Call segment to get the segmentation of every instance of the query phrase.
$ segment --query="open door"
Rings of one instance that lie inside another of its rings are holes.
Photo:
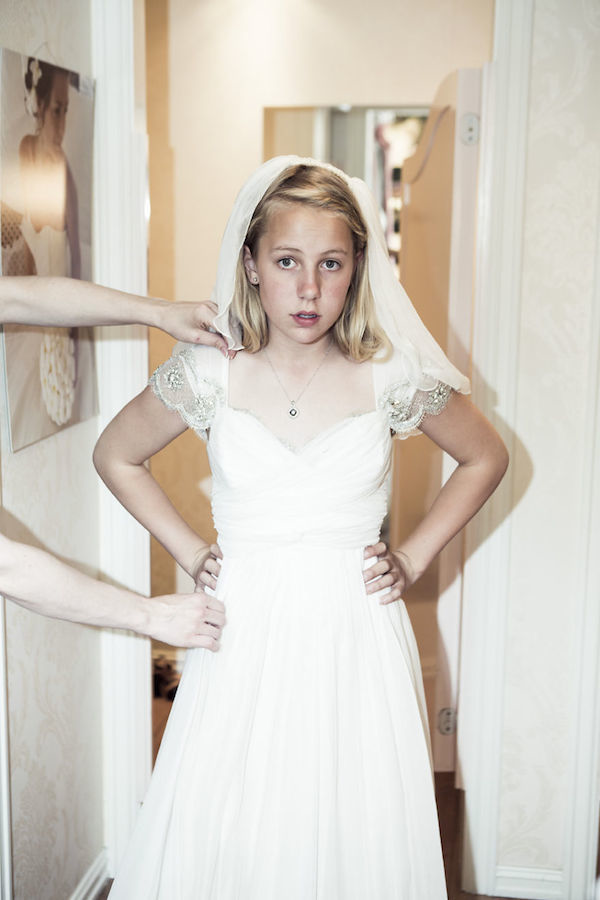
[[[454,363],[469,375],[473,294],[481,75],[480,70],[468,69],[452,73],[439,87],[415,155],[406,160],[401,172],[400,277],[424,322]],[[455,770],[462,576],[462,539],[459,535],[405,597],[421,653],[436,771]],[[423,516],[455,465],[432,444],[418,439],[396,443],[394,459],[394,486],[390,525],[391,543],[395,547]]]

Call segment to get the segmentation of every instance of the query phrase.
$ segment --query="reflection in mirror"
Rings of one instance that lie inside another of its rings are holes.
[[[400,183],[404,160],[415,152],[429,111],[422,107],[359,107],[344,105],[336,107],[319,107],[293,108],[271,107],[264,110],[264,158],[293,153],[330,162],[350,175],[362,178],[369,186],[379,203],[382,223],[390,255],[398,273],[401,241],[400,228],[401,196]]]

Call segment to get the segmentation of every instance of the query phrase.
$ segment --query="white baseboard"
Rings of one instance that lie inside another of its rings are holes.
[[[100,890],[108,877],[108,871],[106,849],[102,850],[90,866],[71,895],[69,900],[94,900]]]
[[[524,867],[499,866],[496,871],[496,877],[494,891],[495,896],[510,898],[523,898],[523,900],[561,900],[564,896],[564,880],[562,870]]]

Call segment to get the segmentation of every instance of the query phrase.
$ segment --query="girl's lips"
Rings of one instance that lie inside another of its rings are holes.
[[[293,320],[299,325],[303,327],[307,327],[311,326],[315,324],[319,321],[320,317],[319,315],[312,313],[308,313],[300,312],[300,313],[292,315]]]

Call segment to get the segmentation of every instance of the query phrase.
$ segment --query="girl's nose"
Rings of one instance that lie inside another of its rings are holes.
[[[301,299],[312,300],[316,299],[320,296],[320,291],[318,275],[316,272],[310,272],[308,271],[303,273],[298,286],[298,294]]]

